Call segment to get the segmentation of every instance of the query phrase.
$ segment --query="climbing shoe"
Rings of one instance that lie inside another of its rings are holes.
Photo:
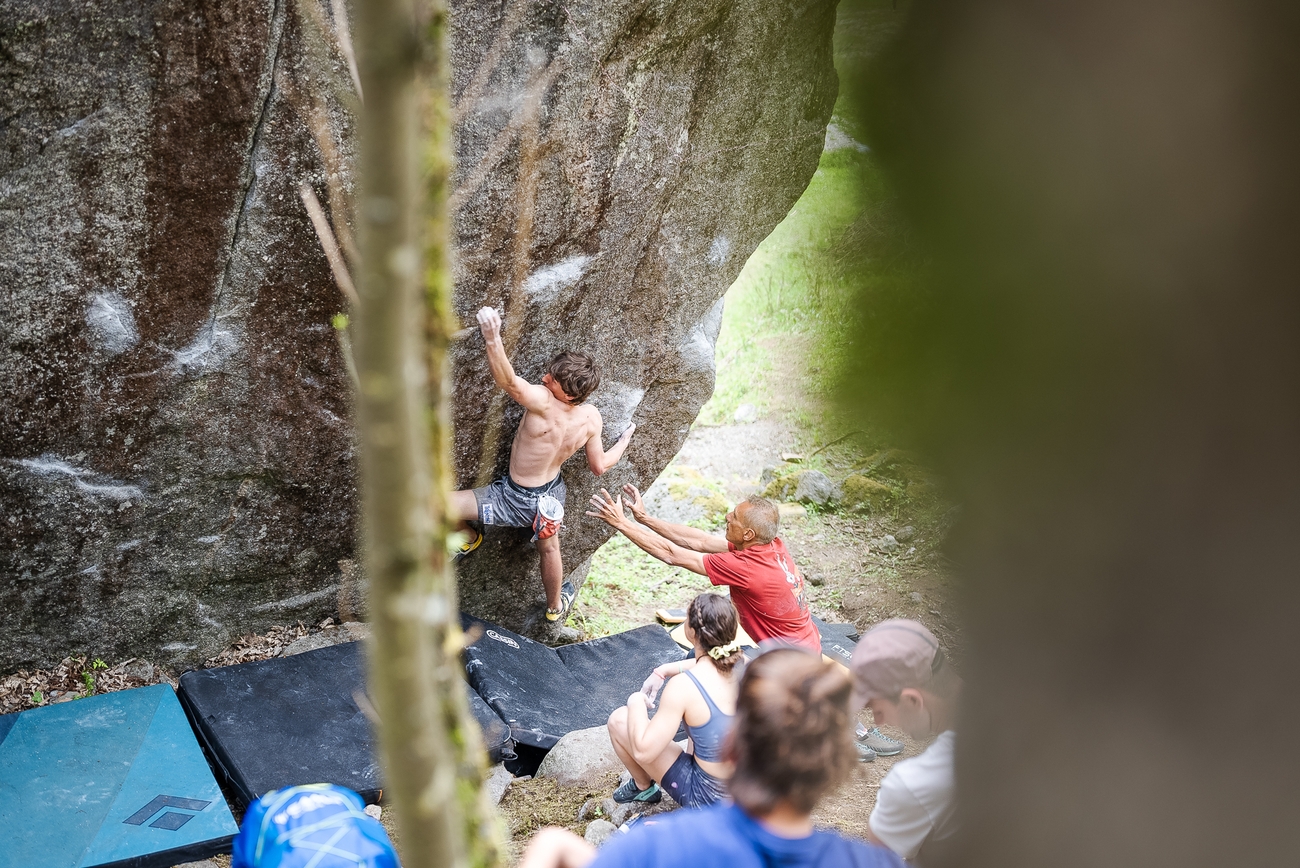
[[[560,598],[560,605],[558,609],[547,608],[545,616],[548,622],[563,622],[571,611],[576,595],[576,591],[570,583],[564,582],[561,587]]]
[[[874,761],[878,754],[870,747],[860,742],[854,742],[857,750],[859,762],[867,762]]]
[[[859,725],[857,733],[858,742],[870,748],[878,756],[892,756],[902,753],[905,747],[902,741],[883,735],[877,726],[867,729]]]
[[[652,782],[649,787],[643,790],[639,788],[634,779],[630,778],[616,789],[613,794],[614,801],[621,804],[633,803],[656,804],[662,800],[662,791],[656,782]]]
[[[470,528],[474,536],[458,548],[454,556],[454,562],[458,562],[480,546],[484,537],[482,532],[476,529]]]

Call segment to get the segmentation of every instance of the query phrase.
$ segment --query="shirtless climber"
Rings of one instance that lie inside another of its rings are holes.
[[[513,441],[508,474],[485,487],[451,493],[451,517],[474,537],[459,549],[458,558],[476,549],[483,539],[482,532],[468,525],[473,520],[484,526],[534,527],[547,603],[546,620],[562,621],[571,609],[576,591],[564,580],[557,524],[539,519],[539,500],[548,495],[564,504],[565,485],[560,473],[562,463],[585,445],[588,467],[599,477],[619,462],[636,427],[630,426],[607,453],[602,446],[602,418],[597,408],[581,403],[599,386],[599,373],[590,355],[566,350],[551,361],[540,385],[530,384],[515,374],[500,337],[501,317],[495,309],[485,306],[476,315],[485,340],[489,366],[495,383],[526,410]]]

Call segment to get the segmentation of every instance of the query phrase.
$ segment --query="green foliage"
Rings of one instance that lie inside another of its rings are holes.
[[[741,403],[752,403],[761,413],[778,411],[802,433],[810,450],[864,424],[841,410],[834,399],[851,386],[871,323],[862,300],[876,298],[893,302],[914,298],[921,266],[907,241],[891,187],[875,153],[865,149],[859,95],[853,88],[861,77],[850,74],[889,41],[905,14],[894,3],[860,0],[841,5],[836,34],[836,63],[841,72],[841,92],[830,123],[839,136],[849,136],[849,146],[823,153],[817,170],[799,201],[752,255],[728,292],[717,349],[718,371],[714,394],[699,414],[700,424],[727,424]],[[774,384],[794,373],[805,398],[792,407],[771,407]],[[799,346],[807,361],[798,372],[779,371],[772,367],[773,346]],[[880,440],[878,433],[868,430],[865,441]]]
[[[38,689],[31,694],[30,701],[33,705],[40,705],[44,703],[45,699],[43,692]]]

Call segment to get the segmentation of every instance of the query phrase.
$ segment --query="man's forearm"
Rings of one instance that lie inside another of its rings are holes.
[[[703,574],[704,570],[701,555],[688,547],[680,546],[649,529],[630,522],[624,522],[616,528],[636,545],[648,554],[672,566],[681,566]]]
[[[689,526],[669,522],[655,517],[647,513],[635,516],[636,520],[651,530],[657,535],[671,541],[680,546],[696,551],[712,551],[708,544],[717,538],[705,532]]]

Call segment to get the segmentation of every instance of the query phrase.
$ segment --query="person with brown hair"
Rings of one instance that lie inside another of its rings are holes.
[[[600,373],[592,358],[583,352],[563,351],[552,360],[540,385],[529,383],[515,373],[500,338],[501,318],[496,310],[486,306],[478,312],[478,320],[486,345],[488,363],[495,383],[526,410],[514,436],[508,474],[484,487],[452,492],[448,511],[460,530],[474,533],[457,554],[458,561],[482,543],[483,532],[469,523],[476,520],[480,526],[533,527],[541,562],[541,574],[547,602],[546,620],[562,622],[571,608],[576,592],[564,579],[558,533],[566,492],[560,466],[579,449],[585,447],[588,466],[599,477],[619,462],[637,426],[631,424],[607,453],[603,447],[601,414],[595,407],[582,403],[599,387]]]
[[[885,848],[848,839],[834,832],[814,829],[811,815],[820,799],[842,783],[857,765],[848,711],[850,683],[842,668],[802,649],[770,650],[749,664],[741,680],[727,756],[735,764],[730,786],[733,803],[648,818],[626,834],[613,836],[598,854],[586,841],[561,828],[545,829],[532,839],[519,868],[677,868],[684,863],[700,868],[903,868],[902,859]]]
[[[729,586],[742,628],[755,641],[776,640],[821,652],[820,635],[811,618],[804,581],[792,557],[778,536],[779,513],[774,503],[754,494],[726,514],[724,538],[695,528],[658,519],[648,513],[638,488],[627,483],[617,499],[603,489],[590,499],[594,510],[585,514],[602,519],[650,555],[673,566],[679,566],[708,577],[713,586]],[[623,496],[635,521],[629,521],[623,511]]]
[[[628,704],[615,710],[608,720],[608,731],[615,751],[632,776],[612,794],[616,802],[658,803],[664,790],[684,807],[693,808],[715,803],[725,797],[733,766],[724,756],[724,741],[732,726],[736,697],[735,668],[743,658],[737,635],[737,613],[730,600],[714,593],[702,593],[692,600],[687,609],[686,635],[693,645],[694,659],[656,666],[640,692],[629,697]],[[690,750],[685,750],[672,739],[683,721],[690,739]],[[662,685],[663,694],[656,716],[650,720],[647,709]]]

